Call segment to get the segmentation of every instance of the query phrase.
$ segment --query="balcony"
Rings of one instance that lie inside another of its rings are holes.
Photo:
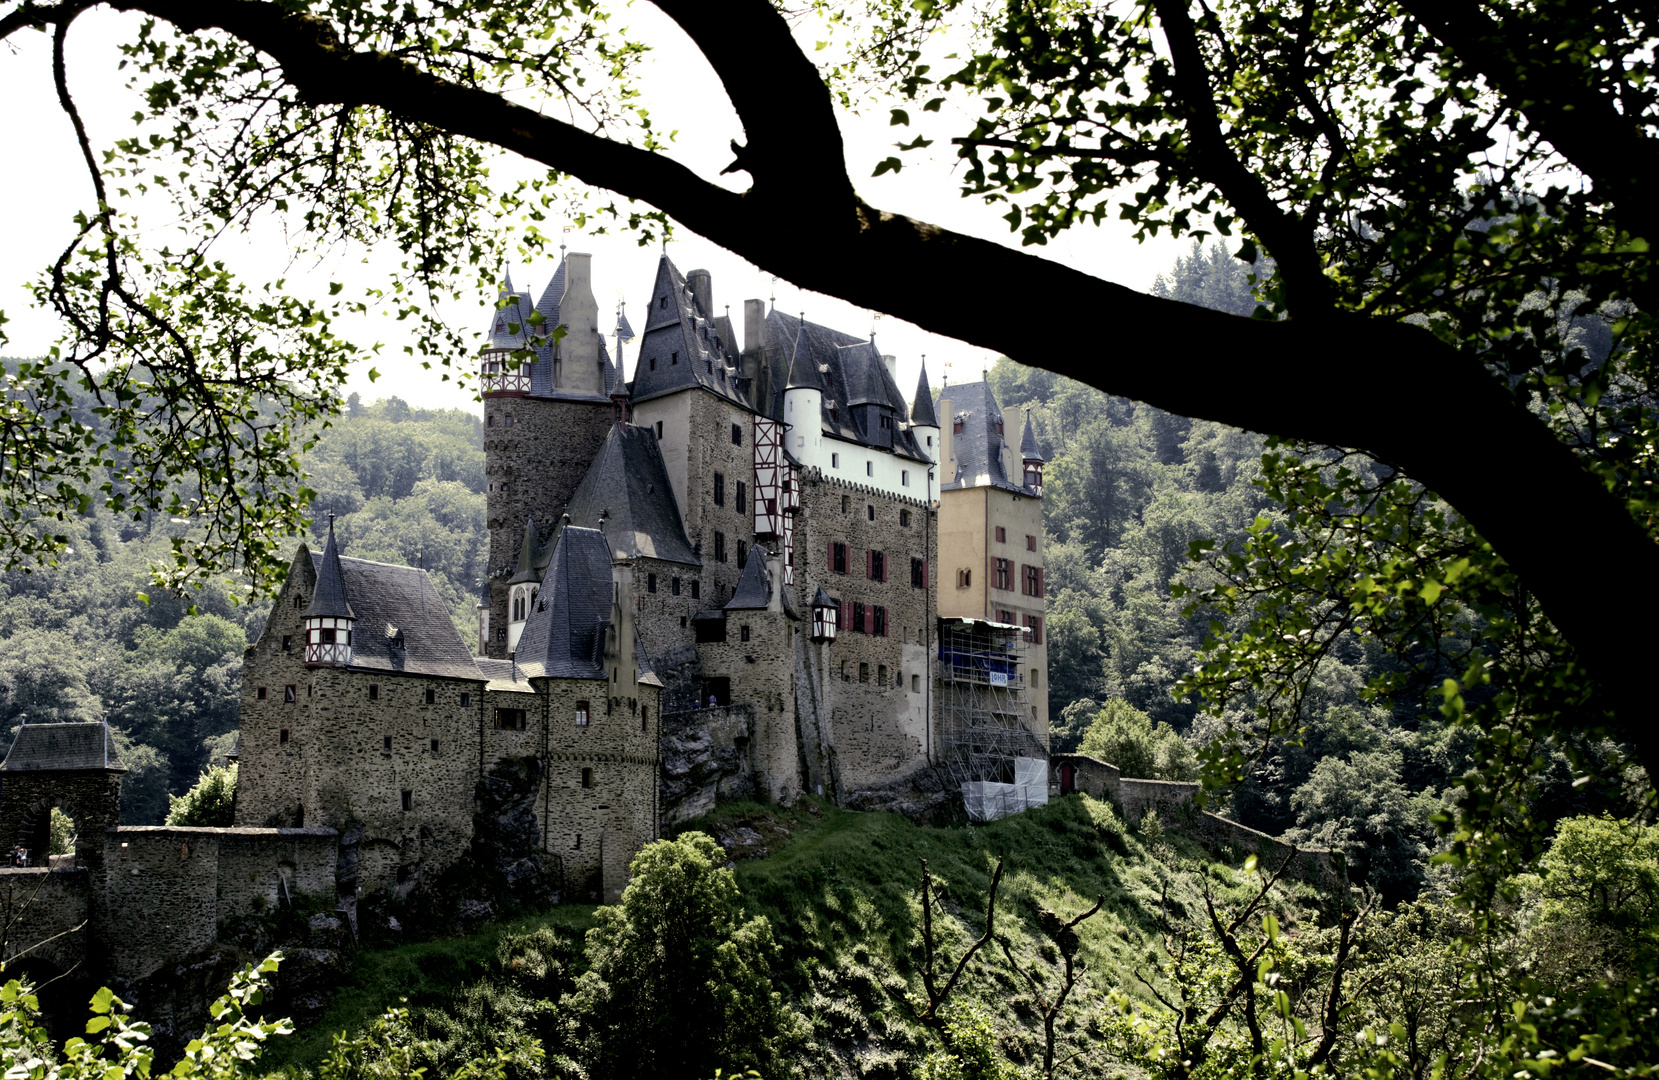
[[[307,643],[304,662],[309,666],[320,665],[350,666],[352,659],[352,645],[345,643],[329,642],[331,643]]]
[[[500,351],[485,355],[481,363],[481,377],[482,393],[486,395],[508,395],[521,396],[528,395],[531,390],[531,360],[514,361],[508,351]]]

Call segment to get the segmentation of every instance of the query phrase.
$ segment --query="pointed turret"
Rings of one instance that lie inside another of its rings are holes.
[[[539,581],[539,576],[536,571],[537,533],[534,519],[530,518],[527,522],[514,574],[507,583],[514,585]]]
[[[912,426],[937,428],[939,425],[927,377],[924,359],[920,372],[915,397],[910,410],[910,421]]]
[[[536,570],[537,554],[537,533],[533,517],[527,521],[515,572],[508,582],[509,590],[508,607],[509,611],[507,649],[509,656],[514,653],[525,624],[536,601],[540,577]]]
[[[1041,497],[1043,484],[1043,467],[1046,461],[1036,438],[1029,408],[1025,414],[1024,428],[1021,441],[1021,453],[1024,469],[1023,481],[1025,486],[1034,490]]]
[[[311,601],[304,614],[306,629],[306,650],[305,661],[308,666],[348,666],[352,659],[352,633],[355,617],[348,598],[331,514],[328,539],[317,572],[317,582]]]
[[[813,354],[806,330],[807,323],[802,313],[792,352],[786,390],[802,389],[823,390],[824,384],[817,360]]]

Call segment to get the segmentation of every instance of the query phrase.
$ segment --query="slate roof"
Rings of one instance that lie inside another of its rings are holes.
[[[357,620],[352,635],[352,668],[393,671],[474,680],[482,678],[471,654],[457,632],[449,612],[426,570],[337,556],[345,593]],[[309,554],[321,581],[325,555]]]
[[[740,404],[748,404],[747,396],[740,389],[736,370],[737,344],[726,321],[724,335],[714,313],[701,310],[685,278],[665,254],[660,258],[638,351],[633,384],[633,400],[642,401],[698,386]]]
[[[356,617],[346,595],[338,547],[334,534],[333,519],[331,514],[327,542],[320,560],[317,564],[318,578],[311,601],[303,615],[307,618],[315,617],[352,618]]]
[[[526,527],[514,573],[507,584],[512,585],[538,581],[539,577],[537,561],[540,554],[538,542],[538,535],[533,517],[527,519]]]
[[[1001,452],[1007,436],[997,430],[1003,421],[1001,410],[988,383],[979,381],[949,386],[941,392],[941,402],[948,398],[951,403],[951,415],[942,417],[943,423],[952,424],[959,418],[963,423],[963,431],[952,434],[952,445],[957,464],[955,477],[941,477],[941,491],[989,485],[1034,496],[1034,491],[1006,474]]]
[[[605,678],[602,657],[604,636],[612,606],[611,551],[601,531],[572,524],[561,528],[548,570],[541,584],[537,601],[516,645],[515,663],[525,677]]]
[[[520,692],[534,692],[522,670],[514,660],[475,657],[475,662],[481,674],[487,681],[485,690]]]
[[[533,334],[528,319],[533,308],[529,292],[517,292],[513,288],[509,269],[505,274],[505,285],[498,293],[497,307],[492,316],[488,331],[489,348],[502,349],[518,349],[531,347]]]
[[[4,762],[0,762],[0,772],[87,770],[125,771],[111,737],[107,722],[69,723],[25,724],[20,726]]]
[[[910,423],[914,426],[939,427],[937,415],[927,378],[924,362],[921,368],[916,393],[910,409]]]
[[[730,601],[723,607],[726,611],[749,610],[761,610],[768,607],[770,599],[770,588],[765,566],[767,553],[763,547],[755,546],[750,549],[745,564]]]
[[[600,528],[617,554],[630,557],[643,556],[700,567],[701,561],[687,537],[653,429],[614,425],[566,508],[572,523],[585,529]]]
[[[1029,409],[1025,412],[1024,427],[1020,447],[1022,461],[1033,461],[1046,462],[1035,435]]]

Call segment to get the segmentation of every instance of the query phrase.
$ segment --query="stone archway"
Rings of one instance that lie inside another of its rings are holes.
[[[43,866],[50,826],[50,809],[58,806],[76,822],[78,838],[77,861],[83,865],[100,857],[104,831],[119,824],[121,774],[126,771],[114,749],[106,723],[31,724],[20,727],[4,762],[0,762],[0,842],[7,852],[21,845],[31,851],[31,863]]]

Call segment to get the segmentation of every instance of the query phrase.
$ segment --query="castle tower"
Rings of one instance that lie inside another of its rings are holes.
[[[1025,486],[1033,490],[1038,497],[1042,496],[1043,482],[1043,467],[1046,461],[1036,439],[1029,409],[1027,409],[1021,443],[1021,451],[1024,469],[1023,481]]]
[[[304,614],[306,638],[305,661],[307,667],[326,666],[350,667],[353,657],[352,638],[355,616],[346,596],[337,542],[334,535],[333,518],[330,514],[329,534],[318,575],[316,590]]]
[[[481,366],[485,418],[486,514],[489,533],[488,610],[480,621],[480,655],[504,659],[513,649],[512,589],[519,556],[526,542],[536,551],[550,538],[539,534],[528,538],[519,530],[526,520],[556,523],[605,438],[612,414],[611,392],[621,378],[606,349],[591,284],[591,255],[573,252],[563,256],[554,275],[533,309],[529,294],[512,292],[510,278],[500,295]],[[554,329],[563,326],[565,335],[555,340]]]
[[[807,339],[806,322],[803,314],[790,358],[789,373],[784,393],[784,422],[789,431],[787,450],[798,460],[817,462],[821,443],[821,413],[824,383]]]
[[[940,451],[939,442],[939,424],[928,382],[924,359],[919,376],[916,392],[910,411],[909,424],[917,439],[932,461],[938,464]]]

